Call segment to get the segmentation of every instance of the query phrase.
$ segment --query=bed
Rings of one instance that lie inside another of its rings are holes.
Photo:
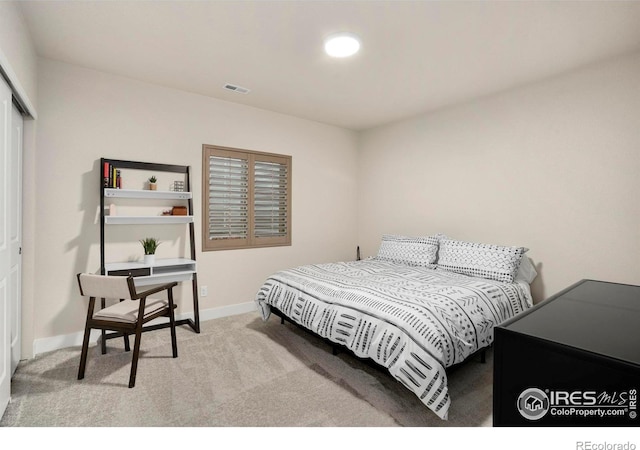
[[[277,313],[332,342],[346,347],[359,357],[371,359],[385,368],[441,419],[446,419],[451,401],[448,393],[446,369],[462,362],[472,354],[492,344],[494,326],[533,306],[529,286],[531,276],[521,276],[520,261],[530,262],[525,255],[526,248],[492,246],[454,241],[438,235],[420,238],[384,235],[377,256],[364,260],[306,265],[277,272],[266,279],[255,298],[263,319],[268,320],[274,308]],[[497,265],[495,248],[506,248],[510,264],[503,264],[504,255],[500,252]],[[478,262],[478,247],[468,252],[468,245],[478,246],[483,256]],[[486,257],[487,247],[491,257]]]

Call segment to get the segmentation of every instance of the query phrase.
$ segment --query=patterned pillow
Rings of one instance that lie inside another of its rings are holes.
[[[437,267],[453,272],[504,282],[513,282],[523,255],[528,249],[521,247],[512,247],[474,243],[445,239],[440,241]]]
[[[376,259],[395,262],[413,266],[435,267],[438,248],[438,240],[435,236],[419,237],[414,237],[394,235],[383,235],[381,243]]]

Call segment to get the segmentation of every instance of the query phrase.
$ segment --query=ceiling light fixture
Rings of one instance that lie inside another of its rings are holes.
[[[325,40],[324,49],[327,54],[333,57],[341,58],[351,56],[359,51],[360,47],[360,41],[357,35],[350,33],[339,33],[328,36]]]

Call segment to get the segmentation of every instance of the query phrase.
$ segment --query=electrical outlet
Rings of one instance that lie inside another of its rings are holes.
[[[206,297],[208,294],[208,290],[207,286],[201,286],[200,289],[200,293],[201,297]]]

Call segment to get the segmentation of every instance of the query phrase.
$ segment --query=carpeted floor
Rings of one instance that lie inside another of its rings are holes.
[[[3,427],[277,427],[409,427],[442,426],[470,427],[491,425],[492,397],[492,351],[488,351],[486,364],[481,364],[477,356],[449,374],[449,387],[452,400],[448,421],[442,421],[390,375],[346,353],[332,354],[331,349],[324,341],[292,324],[281,325],[276,316],[264,323],[256,312],[202,322],[200,335],[185,327],[178,328],[179,358],[171,358],[169,329],[144,333],[135,389],[127,389],[131,354],[124,351],[122,339],[110,340],[108,354],[101,355],[98,346],[90,348],[85,380],[76,380],[80,351],[79,347],[57,350],[20,363],[12,383],[12,400],[0,422]]]

